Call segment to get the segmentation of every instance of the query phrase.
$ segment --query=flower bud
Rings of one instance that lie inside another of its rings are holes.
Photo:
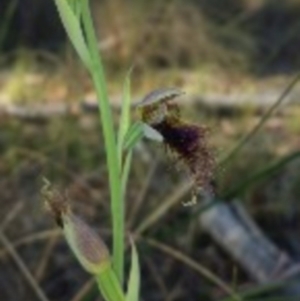
[[[63,226],[63,231],[65,235],[67,241],[70,247],[80,263],[85,270],[90,273],[96,275],[100,273],[111,266],[111,262],[108,248],[103,241],[92,228],[79,218],[71,213],[62,216]]]
[[[42,193],[48,208],[59,227],[61,227],[68,243],[72,251],[85,270],[90,273],[97,275],[111,266],[111,262],[108,248],[103,241],[92,228],[79,218],[73,214],[70,207],[66,196],[61,194],[56,190],[51,188],[51,184],[47,181],[45,181],[45,185],[42,189]]]

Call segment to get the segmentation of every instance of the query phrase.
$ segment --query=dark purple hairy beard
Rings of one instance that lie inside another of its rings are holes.
[[[189,171],[197,189],[211,189],[211,183],[213,175],[213,171],[215,164],[214,158],[211,150],[208,146],[207,139],[207,129],[204,127],[182,121],[182,120],[176,117],[167,116],[164,120],[155,124],[150,125],[162,135],[167,146],[178,155],[180,161],[182,161]]]

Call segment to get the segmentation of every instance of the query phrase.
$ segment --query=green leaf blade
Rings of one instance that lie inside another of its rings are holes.
[[[129,175],[131,166],[132,158],[132,151],[129,151],[126,155],[124,162],[124,164],[122,174],[122,193],[124,200],[125,198],[126,191]]]
[[[122,155],[123,147],[125,136],[130,126],[131,118],[130,110],[131,108],[131,82],[130,78],[132,71],[132,67],[128,72],[125,79],[124,84],[122,99],[121,115],[119,127],[118,138],[118,151],[119,161],[121,164],[121,159]]]
[[[131,238],[131,267],[129,276],[127,292],[126,297],[126,301],[139,301],[140,287],[140,269],[138,253],[135,244],[133,240]]]
[[[86,44],[80,22],[68,1],[64,0],[55,0],[56,6],[62,22],[64,27],[71,42],[77,53],[87,68],[90,69],[91,65],[91,59],[89,51]]]
[[[144,134],[143,123],[139,122],[136,122],[130,126],[124,138],[123,149],[127,150],[128,151],[132,150],[137,143],[143,138]]]

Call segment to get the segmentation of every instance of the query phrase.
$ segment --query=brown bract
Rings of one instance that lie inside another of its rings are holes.
[[[67,214],[70,213],[70,206],[66,195],[63,195],[56,190],[57,189],[52,188],[50,183],[46,179],[45,182],[41,192],[42,195],[47,208],[53,217],[59,227],[63,228],[63,225],[62,216]]]

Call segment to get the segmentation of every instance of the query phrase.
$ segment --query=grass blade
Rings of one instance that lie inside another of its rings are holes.
[[[227,199],[231,199],[242,193],[244,191],[250,186],[264,179],[266,179],[278,171],[291,162],[299,158],[300,156],[300,152],[295,152],[293,153],[288,155],[282,158],[276,162],[271,164],[268,166],[260,170],[246,178],[241,182],[237,185],[225,193],[222,197],[222,198]]]
[[[257,125],[243,138],[241,140],[223,159],[219,162],[218,167],[219,170],[223,169],[225,165],[227,165],[242,148],[248,143],[263,126],[265,123],[274,112],[280,105],[286,97],[291,91],[299,80],[300,78],[300,74],[297,74],[295,77],[289,84],[277,100],[269,109],[261,119]]]

